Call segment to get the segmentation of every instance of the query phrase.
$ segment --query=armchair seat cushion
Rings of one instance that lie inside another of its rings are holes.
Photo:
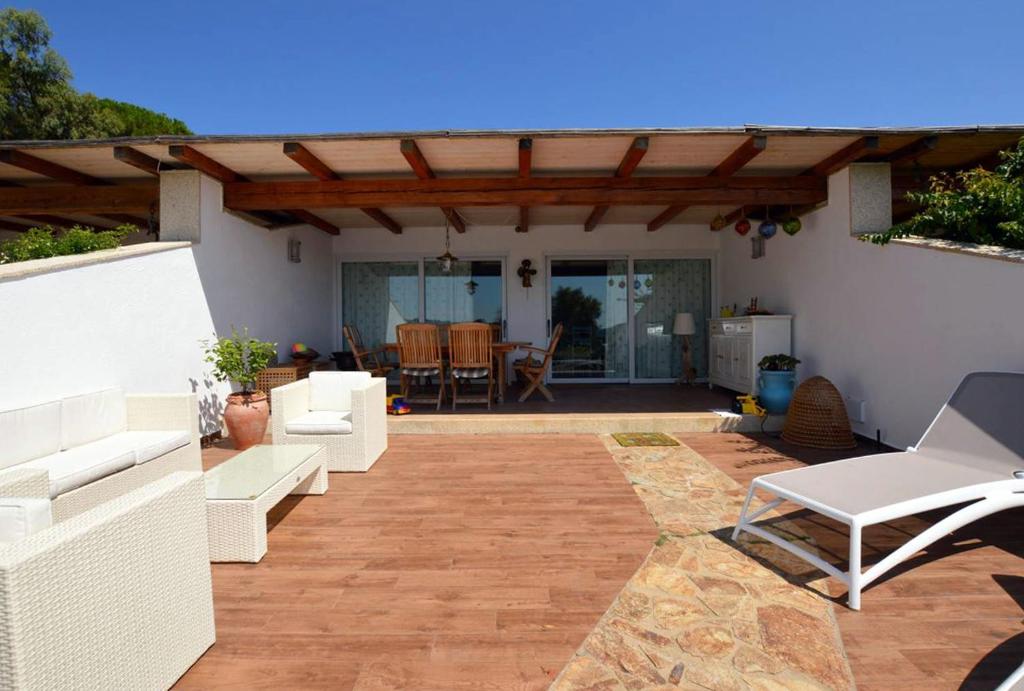
[[[439,368],[432,368],[429,367],[425,368],[401,368],[401,374],[408,376],[415,376],[422,377],[439,375],[440,371]]]
[[[468,378],[466,379],[480,378],[488,376],[490,372],[489,368],[484,367],[482,368],[454,368],[452,372],[453,376],[460,378]]]
[[[352,434],[353,429],[351,412],[335,411],[321,411],[311,411],[286,421],[285,430],[286,434],[305,435]]]
[[[48,498],[20,498],[0,498],[0,542],[14,542],[51,526],[52,521],[51,502]]]
[[[24,467],[42,469],[49,472],[50,497],[55,497],[135,465],[136,461],[136,452],[132,438],[117,434],[25,463]]]
[[[160,457],[176,449],[186,446],[191,440],[189,432],[184,430],[165,431],[161,430],[151,431],[129,431],[118,434],[129,440],[136,453],[136,464],[140,465]]]

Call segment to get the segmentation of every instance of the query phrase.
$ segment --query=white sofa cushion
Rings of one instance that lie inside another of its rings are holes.
[[[0,542],[14,542],[51,526],[52,522],[51,503],[50,499],[44,498],[0,498]]]
[[[112,388],[66,398],[61,401],[61,449],[68,449],[124,431],[127,426],[127,412],[124,394],[120,388]]]
[[[287,434],[310,435],[351,434],[353,429],[350,412],[330,411],[319,410],[309,412],[287,421],[284,428]]]
[[[23,467],[47,470],[49,474],[50,496],[55,497],[135,465],[137,457],[133,439],[124,435],[118,434],[25,463]]]
[[[131,431],[123,432],[116,436],[125,437],[136,452],[136,464],[142,464],[155,459],[188,444],[191,440],[189,432],[182,430],[166,431],[161,430],[157,431]]]
[[[330,411],[347,412],[352,410],[351,397],[351,388],[362,388],[369,384],[372,376],[370,372],[350,372],[326,371],[324,372],[311,372],[308,377],[309,381],[309,410],[314,411]]]
[[[8,467],[57,452],[60,448],[61,438],[61,405],[60,400],[48,403],[0,412],[0,469]]]

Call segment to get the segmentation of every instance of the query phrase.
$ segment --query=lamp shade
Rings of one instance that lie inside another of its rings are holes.
[[[672,333],[676,335],[691,335],[695,334],[695,325],[692,313],[677,313],[675,316]]]

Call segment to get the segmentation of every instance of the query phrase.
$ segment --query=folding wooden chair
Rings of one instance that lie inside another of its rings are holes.
[[[438,391],[436,399],[438,411],[445,397],[444,374],[444,367],[438,329],[435,324],[406,323],[396,326],[399,351],[399,366],[401,378],[401,392],[406,401],[424,401],[433,402],[433,397],[420,395],[414,398],[410,395],[411,381],[423,378],[429,380],[434,376],[438,376]]]
[[[342,327],[344,335],[352,351],[357,366],[360,371],[371,372],[373,377],[384,377],[395,368],[386,362],[386,349],[382,347],[374,350],[369,350],[365,347],[360,333],[357,327],[347,324]],[[385,356],[382,362],[381,355]]]
[[[544,384],[544,378],[550,368],[552,359],[564,327],[559,322],[553,330],[546,350],[531,346],[522,346],[521,349],[529,352],[527,358],[514,362],[514,370],[519,373],[525,378],[527,385],[524,391],[519,397],[518,402],[524,402],[535,390],[540,392],[550,403],[555,400],[553,395]],[[537,353],[542,359],[534,359],[533,353]]]
[[[461,396],[462,402],[485,403],[490,411],[493,397],[494,373],[492,347],[492,329],[488,324],[478,323],[460,323],[450,325],[448,330],[449,360],[452,394],[452,411],[456,410],[457,400],[459,400],[459,381],[466,383],[474,379],[487,378],[486,398]]]

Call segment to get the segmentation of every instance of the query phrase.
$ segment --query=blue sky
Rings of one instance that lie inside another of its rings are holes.
[[[491,128],[630,127],[764,124],[836,126],[1024,123],[1024,52],[1020,51],[1024,1],[977,2],[874,0],[795,2],[439,2],[243,2],[236,0],[207,0],[203,2],[137,3],[39,1],[29,5],[43,14],[54,31],[53,45],[70,61],[77,88],[151,107],[183,119],[197,133],[269,133]]]

